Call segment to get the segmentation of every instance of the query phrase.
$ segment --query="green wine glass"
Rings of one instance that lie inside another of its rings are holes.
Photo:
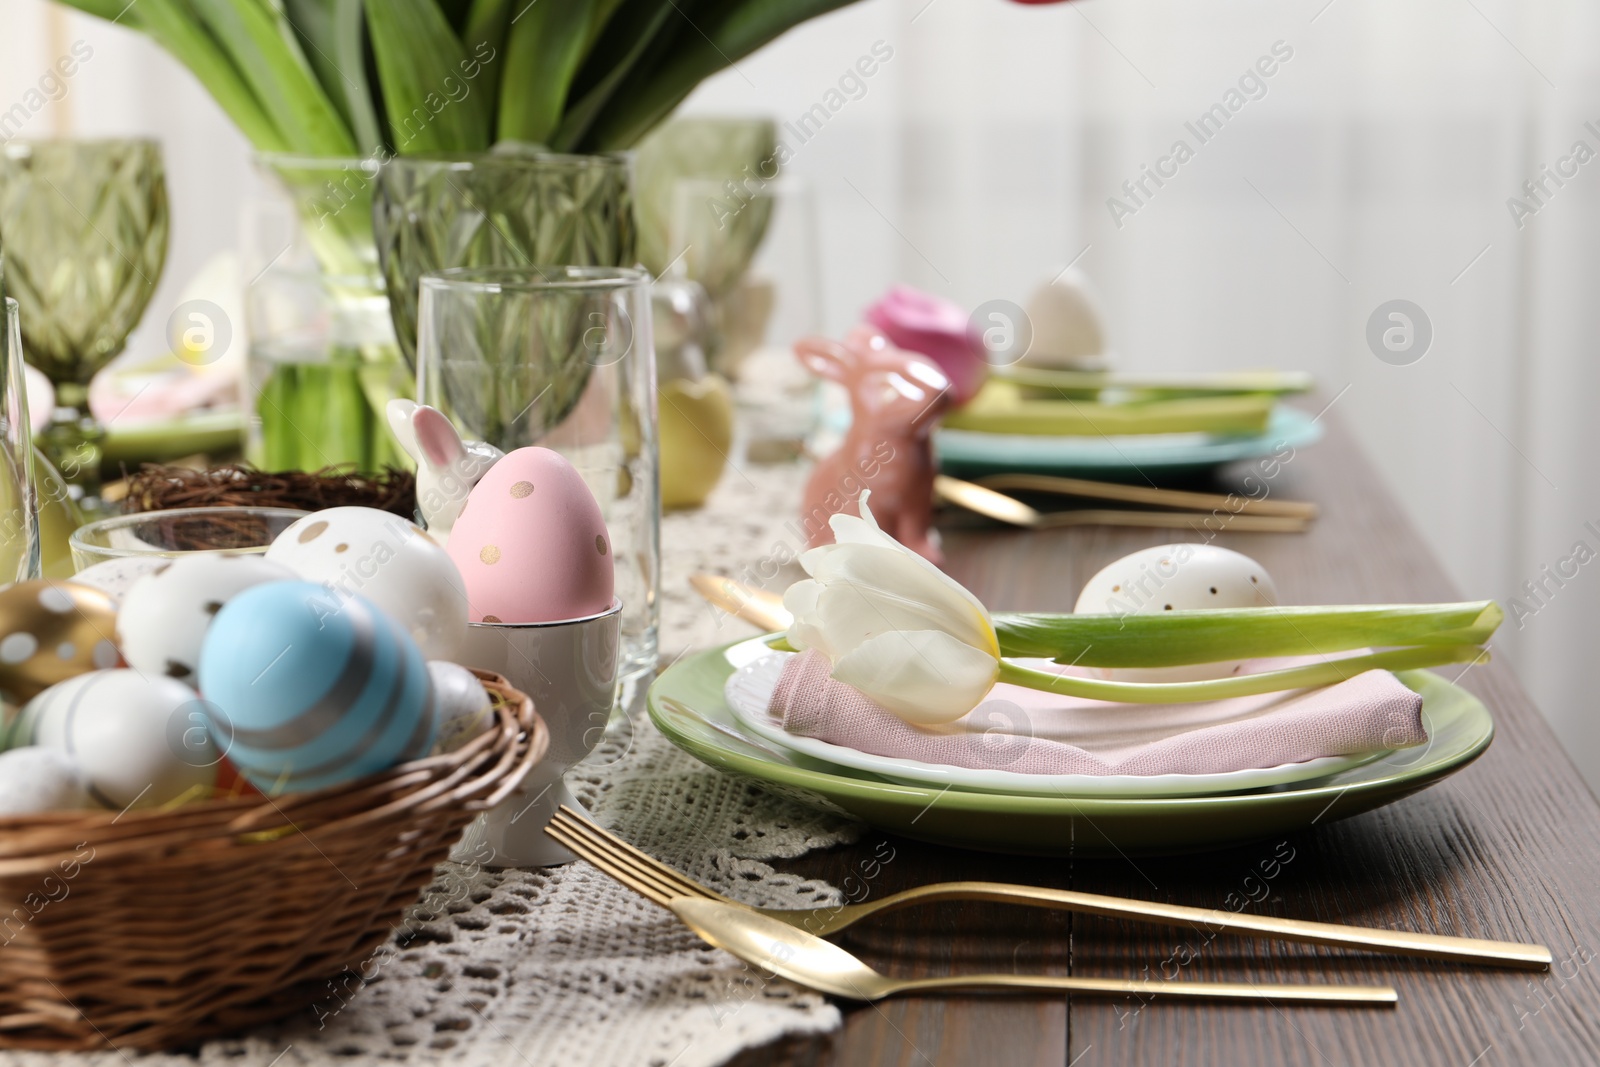
[[[42,439],[46,452],[89,505],[97,498],[104,427],[89,413],[87,388],[92,377],[121,352],[154,293],[165,260],[170,223],[161,149],[151,140],[46,140],[8,142],[0,152],[0,236],[5,244],[7,292],[20,304],[24,358],[45,373],[56,389],[56,406]]]

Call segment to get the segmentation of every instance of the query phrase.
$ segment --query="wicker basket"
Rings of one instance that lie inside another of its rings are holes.
[[[473,817],[502,800],[545,753],[549,736],[528,699],[497,675],[476,672],[497,701],[497,724],[456,752],[415,761],[344,786],[267,800],[259,796],[196,803],[166,812],[70,813],[0,819],[0,1047],[72,1050],[103,1048],[174,1048],[310,1008],[329,992],[329,979],[361,966],[387,938]]]

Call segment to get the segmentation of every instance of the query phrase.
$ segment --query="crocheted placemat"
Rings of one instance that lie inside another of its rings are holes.
[[[326,995],[301,1016],[237,1039],[209,1041],[193,1055],[0,1053],[0,1067],[196,1067],[328,1067],[359,1062],[586,1067],[706,1067],[785,1035],[824,1032],[840,1025],[839,1010],[822,998],[782,981],[765,980],[733,957],[708,948],[666,912],[582,864],[531,871],[490,871],[449,862],[387,945],[374,954],[360,973],[329,984]],[[766,862],[856,840],[860,826],[795,805],[712,770],[670,745],[647,720],[616,723],[613,733],[567,780],[598,821],[665,861],[731,896],[762,907],[812,907],[843,902],[835,887],[778,873]],[[801,547],[789,526],[805,472],[792,466],[729,471],[706,508],[665,517],[662,595],[664,665],[686,651],[752,634],[756,631],[707,607],[688,590],[687,575],[699,570],[722,572],[780,589],[795,575],[792,560]]]

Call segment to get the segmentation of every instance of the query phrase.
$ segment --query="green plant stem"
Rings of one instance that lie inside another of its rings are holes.
[[[997,680],[1034,689],[1088,699],[1141,704],[1157,704],[1197,702],[1323,686],[1340,682],[1371,670],[1402,670],[1488,660],[1489,651],[1473,644],[1390,650],[1268,672],[1192,682],[1164,683],[1131,683],[1068,676],[1027,668],[1002,659]]]
[[[1088,615],[996,613],[993,618],[1002,656],[1055,659],[1059,662],[1098,667],[1154,667],[1329,653],[1371,647],[1482,645],[1494,633],[1505,615],[1493,600],[1451,604],[1278,607],[1176,611],[1145,615],[1123,614]]]

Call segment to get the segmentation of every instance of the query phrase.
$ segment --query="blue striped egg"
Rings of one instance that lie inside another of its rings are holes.
[[[200,688],[211,710],[210,733],[244,778],[268,795],[328,787],[375,773],[430,752],[436,730],[431,679],[423,655],[405,630],[363,597],[340,594],[314,582],[286,581],[255,586],[231,598],[213,620],[200,654]]]

